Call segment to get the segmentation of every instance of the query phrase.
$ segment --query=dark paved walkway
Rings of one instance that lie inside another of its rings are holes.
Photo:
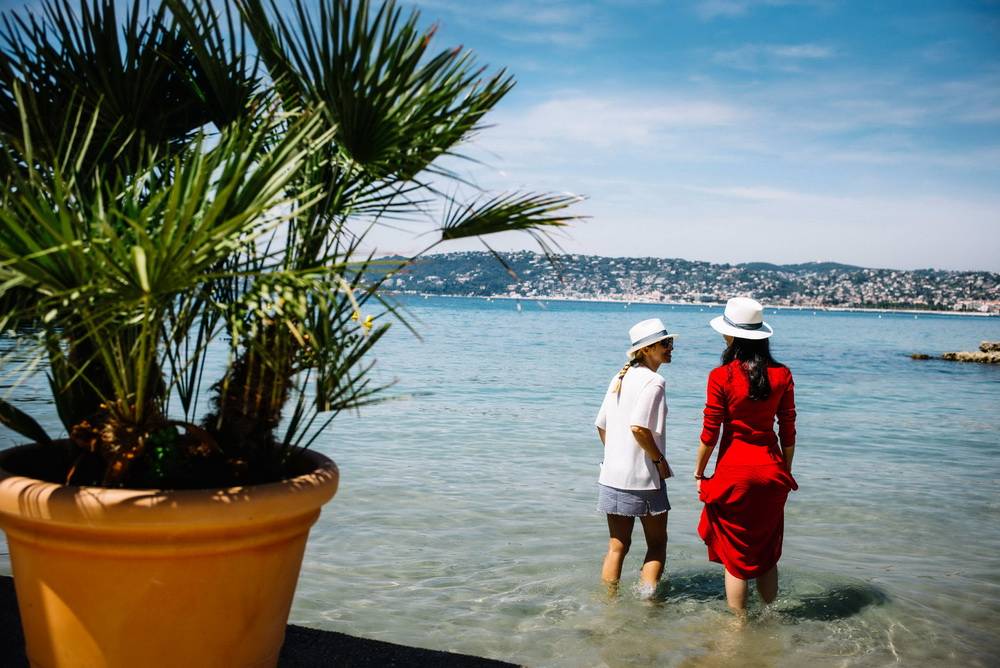
[[[417,648],[350,636],[345,634],[289,625],[279,661],[279,668],[307,668],[333,666],[364,667],[405,667],[510,668],[513,664],[466,655]],[[0,664],[5,668],[28,667],[12,578],[0,576]]]

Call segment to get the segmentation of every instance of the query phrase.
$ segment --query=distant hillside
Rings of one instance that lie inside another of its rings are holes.
[[[781,271],[795,273],[840,271],[844,272],[861,270],[863,267],[830,262],[812,262],[796,264],[777,265],[777,264],[758,262],[742,263],[735,265],[735,266],[749,270],[768,271]]]
[[[560,255],[554,264],[542,254],[523,251],[501,254],[509,270],[487,252],[460,252],[424,256],[415,266],[388,279],[390,288],[400,292],[478,296],[592,298],[640,301],[720,302],[733,295],[750,295],[769,304],[784,305],[961,310],[1000,310],[1000,274],[989,272],[959,272],[932,270],[909,271],[865,268],[830,262],[818,262],[784,265],[765,263],[722,264],[666,258],[615,258],[581,255]]]

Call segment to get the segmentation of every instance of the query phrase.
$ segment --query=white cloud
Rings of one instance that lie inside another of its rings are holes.
[[[805,195],[791,191],[763,186],[743,186],[721,187],[695,186],[681,186],[683,189],[698,193],[717,196],[722,198],[757,201],[788,201],[806,199]]]
[[[874,147],[870,149],[855,149],[847,148],[825,152],[825,157],[832,162],[852,163],[856,165],[890,166],[895,165],[920,165],[924,167],[941,168],[974,171],[991,171],[1000,172],[1000,144],[965,150],[933,150],[912,145],[908,147]]]
[[[501,20],[519,23],[549,26],[569,26],[579,24],[582,19],[593,14],[594,8],[591,3],[568,0],[549,0],[544,4],[527,0],[505,0],[501,2],[470,2],[466,0],[404,0],[405,4],[436,12],[446,12],[452,15],[482,22]]]
[[[726,19],[732,19],[742,17],[756,9],[763,7],[808,6],[823,9],[829,8],[833,4],[832,0],[696,0],[693,5],[694,13],[703,20],[708,21],[719,18]]]
[[[964,197],[941,195],[914,196],[911,192],[896,192],[874,197],[811,195],[793,192],[790,199],[757,200],[749,207],[725,198],[683,197],[683,188],[656,188],[648,184],[630,192],[632,206],[626,209],[602,195],[585,203],[577,212],[590,214],[593,218],[576,223],[557,239],[565,252],[623,256],[647,255],[724,262],[766,261],[786,263],[820,260],[837,261],[864,266],[904,269],[928,268],[1000,271],[997,259],[1000,255],[1000,201],[993,197],[972,201]],[[489,244],[498,250],[533,249],[533,241],[524,235],[509,233],[490,239]],[[482,249],[480,242],[469,240],[447,245],[447,250]]]
[[[429,18],[444,14],[463,23],[494,31],[499,38],[516,43],[549,44],[565,47],[580,48],[593,43],[599,35],[601,22],[595,19],[598,9],[595,3],[569,0],[550,0],[544,4],[525,0],[506,0],[502,2],[467,2],[463,0],[411,0],[410,4],[419,6]]]
[[[991,172],[1000,172],[1000,135],[984,134],[975,146],[935,141],[928,137],[959,115],[953,107],[971,109],[954,95],[942,96],[938,90],[913,89],[903,83],[857,78],[806,85],[666,93],[656,94],[640,89],[625,89],[597,95],[575,91],[553,92],[550,98],[525,106],[503,107],[490,117],[491,127],[471,144],[472,152],[486,163],[503,169],[509,176],[498,180],[496,172],[483,171],[483,179],[511,184],[565,181],[575,179],[581,172],[619,170],[670,173],[678,169],[714,170],[724,185],[701,181],[700,186],[727,189],[725,182],[759,181],[761,174],[776,175],[791,168],[806,174],[828,173],[843,182],[900,179],[904,173],[943,176],[943,169],[952,172],[952,178],[981,180]],[[777,199],[783,193],[765,190],[728,190],[728,196],[749,199]],[[881,176],[871,173],[881,167],[897,167]]]
[[[833,50],[827,47],[816,44],[800,44],[796,45],[773,45],[766,47],[768,51],[777,56],[785,58],[796,59],[825,59],[833,56]]]
[[[726,18],[731,18],[745,15],[754,3],[750,0],[702,0],[695,3],[694,8],[695,13],[703,20],[710,20],[721,17]]]
[[[748,44],[732,49],[714,52],[711,58],[713,62],[729,67],[745,70],[756,70],[764,68],[772,68],[784,70],[798,70],[804,62],[826,60],[834,57],[836,53],[833,48],[820,44],[804,43],[802,44]]]
[[[932,87],[926,93],[929,103],[933,104],[941,113],[959,121],[976,124],[1000,122],[1000,73],[995,72],[984,76],[949,81]]]
[[[552,45],[563,47],[578,48],[585,47],[597,39],[598,34],[593,30],[587,28],[578,30],[556,30],[552,29],[538,30],[511,30],[497,34],[500,38],[513,43]]]
[[[959,40],[951,39],[946,40],[942,40],[926,46],[919,52],[920,57],[926,61],[935,65],[952,61],[960,53],[960,49],[962,45]]]
[[[666,139],[671,131],[718,127],[736,124],[744,113],[739,108],[710,99],[656,96],[637,91],[626,91],[621,94],[598,96],[575,93],[557,94],[554,98],[520,111],[498,112],[492,119],[498,126],[488,131],[480,142],[504,155],[510,155],[510,149],[540,153],[561,149],[567,146],[627,150],[653,146]]]
[[[637,255],[635,239],[642,239],[641,254],[727,262],[754,261],[792,262],[830,260],[875,267],[970,269],[999,270],[1000,244],[1000,202],[994,197],[974,199],[948,195],[915,195],[909,191],[892,192],[876,197],[813,195],[796,193],[743,206],[729,198],[686,198],[676,190],[648,191],[645,199],[626,212],[592,202],[594,218],[588,223],[573,227],[571,240],[564,244],[569,252],[583,252],[592,247],[607,255]]]
[[[510,0],[500,3],[490,3],[485,10],[485,14],[491,17],[544,26],[558,26],[562,27],[579,25],[585,18],[593,14],[592,8],[585,3],[569,2],[560,3],[556,2],[543,5],[533,2],[521,2]],[[484,10],[476,9],[482,14]]]

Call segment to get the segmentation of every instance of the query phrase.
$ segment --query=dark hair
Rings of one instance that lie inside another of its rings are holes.
[[[771,355],[767,338],[754,340],[734,337],[721,356],[722,365],[726,365],[735,360],[741,361],[741,367],[747,375],[750,387],[749,397],[754,400],[764,400],[770,396],[771,389],[767,371],[768,367],[773,366],[782,367],[783,365],[775,360]]]

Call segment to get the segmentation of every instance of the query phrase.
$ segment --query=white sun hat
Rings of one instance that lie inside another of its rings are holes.
[[[676,338],[678,334],[669,334],[663,322],[658,318],[651,318],[640,322],[630,328],[629,335],[631,343],[631,347],[627,350],[627,355],[631,358],[638,350],[662,340],[669,338]]]
[[[755,300],[744,297],[736,297],[728,300],[723,315],[715,318],[710,323],[711,327],[721,334],[734,337],[754,340],[768,338],[773,334],[773,330],[763,319],[763,306]]]

